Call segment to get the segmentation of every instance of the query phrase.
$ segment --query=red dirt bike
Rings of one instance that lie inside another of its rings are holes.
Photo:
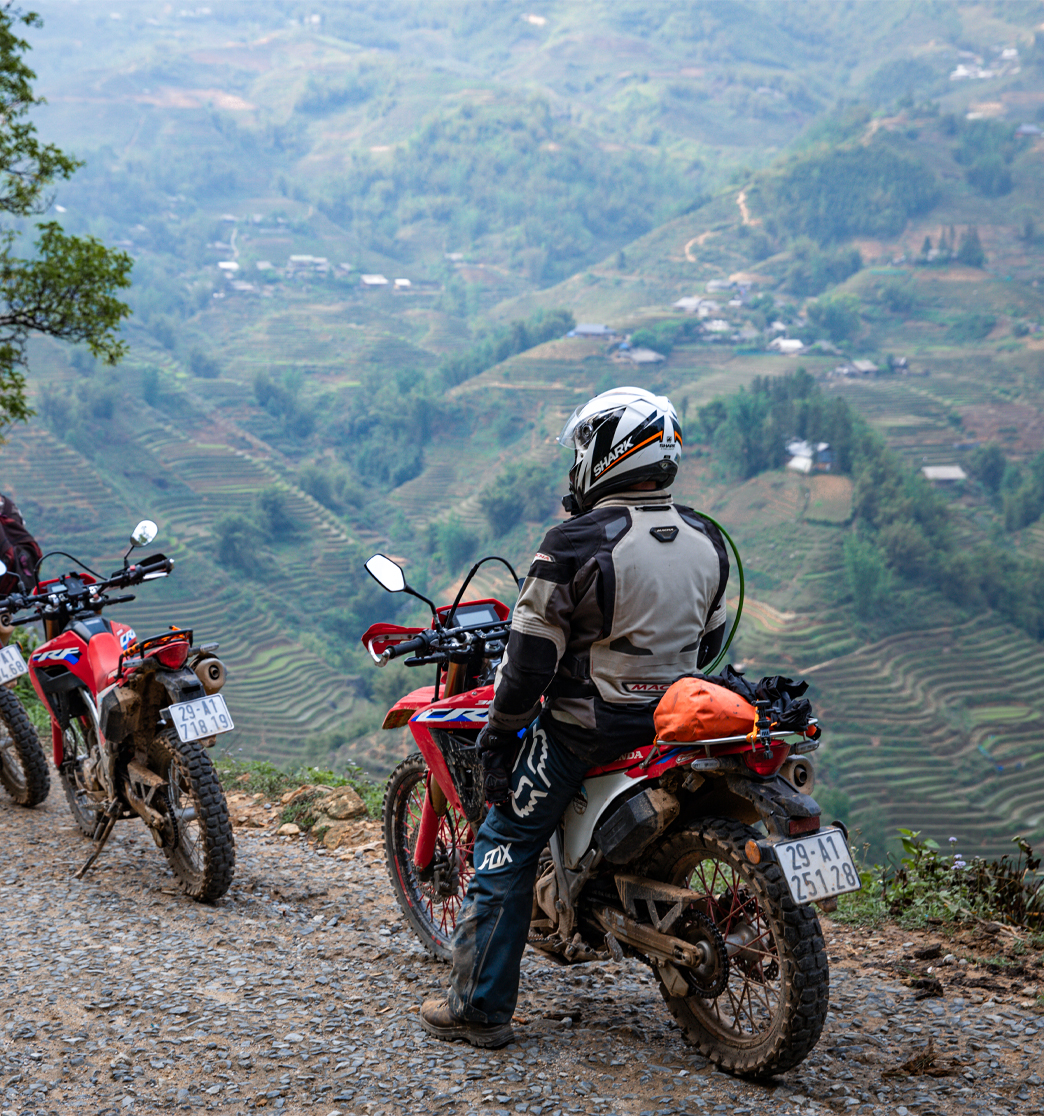
[[[145,520],[136,527],[122,568],[105,579],[62,551],[81,569],[39,583],[31,594],[14,594],[0,602],[5,615],[30,610],[30,615],[11,621],[15,626],[42,619],[47,640],[29,656],[31,684],[51,715],[54,760],[73,818],[82,833],[96,841],[94,851],[76,875],[81,878],[103,849],[118,819],[141,817],[186,894],[206,902],[222,896],[232,882],[235,860],[233,836],[223,793],[205,747],[234,726],[219,691],[225,680],[225,668],[215,656],[216,644],[192,648],[192,632],[176,629],[142,641],[128,625],[103,618],[103,608],[135,599],[133,594],[109,597],[106,593],[169,575],[174,563],[160,553],[128,566],[129,552],[154,540],[157,526]]]
[[[817,1043],[828,1011],[828,962],[814,901],[831,910],[838,894],[858,890],[860,881],[841,825],[820,826],[820,808],[809,795],[815,778],[805,754],[818,746],[819,729],[813,718],[803,734],[775,732],[762,709],[750,734],[681,743],[653,742],[589,772],[543,856],[535,888],[529,944],[567,963],[638,957],[654,970],[665,1002],[690,1042],[724,1070],[761,1079],[800,1064]],[[400,907],[423,944],[442,961],[450,959],[452,935],[473,869],[472,842],[487,810],[477,738],[492,702],[494,673],[508,638],[510,608],[496,599],[461,602],[474,568],[451,605],[439,608],[408,586],[400,568],[383,555],[374,555],[365,567],[387,590],[411,592],[432,607],[433,624],[426,629],[375,623],[361,639],[378,667],[408,653],[407,666],[435,665],[435,684],[406,694],[387,712],[383,728],[409,726],[421,751],[396,767],[386,789],[383,820],[388,868]]]

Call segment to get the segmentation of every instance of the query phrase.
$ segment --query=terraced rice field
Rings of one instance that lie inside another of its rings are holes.
[[[159,424],[141,428],[126,491],[121,493],[103,480],[91,463],[36,424],[14,431],[2,451],[5,485],[17,498],[44,547],[65,549],[107,573],[118,565],[130,528],[144,513],[157,521],[161,532],[154,546],[176,560],[175,574],[168,580],[140,587],[137,600],[112,611],[142,635],[157,634],[172,623],[194,630],[197,642],[219,642],[230,675],[225,693],[238,728],[219,744],[252,757],[289,759],[310,736],[339,727],[355,703],[353,680],[301,643],[282,619],[296,600],[315,599],[316,586],[326,587],[336,602],[336,587],[352,574],[343,550],[348,537],[334,519],[310,497],[285,483],[271,466],[224,444],[202,444]],[[301,526],[302,540],[296,554],[280,562],[281,582],[270,586],[244,580],[217,565],[211,531],[217,518],[233,510],[249,511],[259,490],[275,483],[285,486],[291,512]],[[47,568],[56,572],[69,563],[51,558]],[[170,478],[163,488],[152,483]]]
[[[1011,851],[1010,837],[1019,832],[1033,843],[1044,842],[1044,751],[1039,734],[1044,711],[1044,648],[1016,630],[984,617],[958,625],[907,632],[869,646],[858,646],[839,623],[780,613],[756,601],[748,601],[744,622],[774,633],[778,648],[796,665],[796,674],[812,682],[811,697],[825,729],[822,757],[852,802],[853,815],[889,833],[902,826],[918,829],[944,843],[949,836],[958,836],[963,852],[994,857]]]

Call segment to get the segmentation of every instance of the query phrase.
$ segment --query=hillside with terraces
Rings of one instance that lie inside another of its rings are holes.
[[[136,519],[154,518],[176,574],[120,611],[145,636],[175,623],[222,647],[236,732],[222,745],[244,757],[389,769],[410,747],[407,733],[378,731],[385,707],[416,680],[399,665],[377,672],[357,640],[371,620],[423,621],[424,607],[379,593],[361,570],[375,549],[396,556],[419,589],[446,601],[475,557],[497,551],[522,568],[560,512],[552,499],[503,524],[489,515],[490,486],[526,467],[557,492],[569,465],[554,439],[572,408],[596,392],[626,381],[670,394],[682,417],[687,447],[676,494],[722,520],[743,551],[748,596],[733,658],[750,672],[807,676],[826,732],[818,770],[826,799],[879,850],[899,824],[961,837],[969,851],[1004,852],[1014,831],[1044,841],[1044,756],[1034,738],[1044,662],[1040,645],[987,607],[954,600],[894,570],[879,608],[860,610],[845,571],[845,542],[860,533],[850,476],[775,469],[749,479],[728,473],[707,426],[707,406],[802,366],[826,399],[841,398],[881,436],[912,476],[928,465],[961,465],[967,481],[939,491],[957,544],[1027,561],[1044,559],[1044,518],[1015,522],[1004,501],[1032,483],[1032,462],[1044,444],[1044,139],[1044,45],[1025,10],[960,4],[942,22],[929,12],[813,5],[780,21],[773,6],[751,6],[747,19],[706,27],[668,3],[640,21],[619,6],[561,2],[536,24],[494,4],[483,26],[406,6],[345,22],[332,6],[314,24],[267,4],[180,12],[147,2],[110,21],[68,2],[34,39],[48,135],[88,160],[55,202],[67,227],[126,245],[136,261],[127,360],[112,370],[64,344],[32,344],[29,389],[38,415],[0,449],[3,479],[43,544],[113,568]],[[824,232],[785,191],[795,165],[821,181],[838,160],[857,159],[861,171],[821,211],[896,206]],[[493,351],[499,339],[535,329],[548,311],[613,327],[615,340],[559,336]],[[950,79],[968,44],[999,64],[990,79]],[[909,205],[889,193],[894,175],[863,189],[881,168],[902,167],[924,187]],[[992,444],[1003,454],[1004,478],[991,488],[976,477],[975,452]],[[665,360],[636,366],[616,344],[633,335]],[[485,568],[474,589],[511,600],[509,579]],[[504,188],[492,197],[479,134]],[[798,358],[771,349],[775,336],[804,345]],[[983,258],[956,255],[973,230]],[[850,376],[858,359],[880,373]]]

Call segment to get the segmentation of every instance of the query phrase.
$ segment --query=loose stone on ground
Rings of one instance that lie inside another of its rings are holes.
[[[368,1114],[400,1112],[556,1116],[588,1113],[825,1116],[834,1112],[930,1116],[934,1113],[1029,1113],[1042,1111],[1041,1028],[1033,974],[1013,982],[943,958],[951,947],[927,933],[857,930],[824,922],[832,964],[831,1014],[819,1048],[802,1066],[762,1086],[722,1075],[687,1045],[668,1014],[648,969],[633,962],[561,967],[530,951],[524,959],[515,1044],[496,1052],[433,1041],[417,1026],[418,1005],[444,985],[448,969],[428,958],[398,912],[387,879],[376,822],[327,814],[331,824],[349,824],[350,844],[334,851],[276,834],[278,806],[261,828],[250,824],[257,804],[230,803],[238,815],[236,880],[228,896],[213,908],[186,901],[141,824],[120,824],[98,864],[82,882],[71,878],[90,847],[73,828],[63,800],[55,793],[42,808],[26,812],[0,799],[0,823],[6,854],[0,873],[0,909],[5,945],[0,964],[0,1115],[165,1112]],[[938,1076],[897,1072],[926,1049],[930,1037]],[[942,968],[942,997],[912,986],[930,966]],[[936,959],[915,956],[943,944]]]

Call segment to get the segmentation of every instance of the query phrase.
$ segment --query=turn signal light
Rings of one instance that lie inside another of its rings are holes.
[[[166,644],[156,649],[153,653],[154,657],[165,667],[169,669],[179,669],[184,666],[187,660],[190,648],[188,641],[178,640]]]

